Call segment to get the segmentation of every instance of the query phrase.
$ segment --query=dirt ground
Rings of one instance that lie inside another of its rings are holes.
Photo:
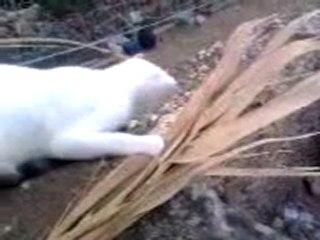
[[[82,188],[90,178],[97,167],[97,163],[83,163],[71,165],[63,169],[59,169],[31,182],[23,187],[10,190],[1,190],[0,205],[0,240],[32,240],[43,239],[70,201]],[[186,60],[203,48],[210,45],[218,40],[225,40],[231,31],[240,23],[257,17],[261,17],[276,12],[298,12],[310,10],[320,6],[320,1],[304,0],[242,0],[237,4],[221,11],[211,17],[199,28],[174,29],[164,34],[162,44],[153,52],[147,56],[162,66],[171,68]],[[269,209],[270,202],[279,202],[285,197],[278,193],[286,190],[280,189],[262,189],[259,180],[254,185],[250,179],[245,179],[241,181],[231,181],[227,178],[224,182],[226,187],[224,191],[225,199],[228,203],[252,209],[253,214],[259,215],[266,222],[271,221],[273,210]],[[311,111],[315,113],[300,117],[294,116],[295,121],[303,122],[301,131],[308,131],[317,125],[316,120],[320,119],[320,114],[318,114],[316,105]],[[131,230],[121,238],[124,239],[157,239],[149,237],[143,238],[137,232],[144,230],[139,224],[135,233]],[[295,156],[295,159],[305,157],[309,159],[317,158],[317,151],[310,150],[310,146],[303,146],[306,150],[302,156]],[[300,186],[306,182],[298,180],[288,180],[281,186]],[[320,210],[314,202],[309,200],[305,195],[301,195],[302,200],[310,202],[315,212]],[[288,133],[280,127],[274,126],[271,131],[279,133]],[[197,239],[172,235],[165,239]],[[215,239],[207,235],[203,237],[198,237],[198,239]],[[277,184],[276,180],[270,180],[269,185]],[[258,203],[257,199],[265,199]],[[156,216],[169,217],[161,214]],[[164,211],[163,208],[155,211]],[[157,221],[154,217],[151,221]]]

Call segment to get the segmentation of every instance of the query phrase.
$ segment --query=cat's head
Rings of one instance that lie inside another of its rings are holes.
[[[123,63],[126,67],[125,69],[128,71],[128,84],[132,84],[134,91],[135,99],[140,105],[144,107],[146,111],[153,111],[171,96],[179,89],[177,81],[168,73],[160,67],[142,58],[136,57],[131,58]]]

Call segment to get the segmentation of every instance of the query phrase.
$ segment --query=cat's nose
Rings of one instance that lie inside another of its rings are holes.
[[[178,84],[175,78],[171,76],[170,75],[167,79],[167,82],[172,85],[175,86],[179,85]]]
[[[174,94],[181,93],[182,92],[182,88],[181,87],[178,83],[179,82],[175,81],[171,83],[171,87],[173,95]]]
[[[168,78],[168,82],[172,88],[175,92],[180,90],[180,87],[178,83],[175,79],[176,78],[170,77]]]

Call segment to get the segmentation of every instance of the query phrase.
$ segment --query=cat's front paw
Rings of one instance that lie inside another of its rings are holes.
[[[149,135],[145,136],[145,137],[148,144],[146,145],[148,146],[146,150],[146,154],[152,155],[153,156],[157,156],[161,154],[164,149],[165,145],[165,141],[164,140],[161,136],[157,135]]]

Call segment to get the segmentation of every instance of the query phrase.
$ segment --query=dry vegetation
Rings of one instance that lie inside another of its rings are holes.
[[[309,35],[295,38],[303,25],[320,13],[316,11],[299,18],[280,28],[281,20],[277,15],[251,21],[239,26],[227,41],[223,56],[217,67],[213,70],[207,79],[193,95],[190,100],[180,112],[165,135],[167,142],[167,147],[160,157],[152,160],[145,156],[134,156],[124,160],[122,164],[110,173],[79,200],[76,205],[67,210],[53,229],[48,239],[53,240],[68,240],[79,239],[83,240],[106,239],[113,239],[147,213],[170,199],[196,177],[225,175],[238,176],[319,176],[319,168],[303,167],[264,168],[258,169],[228,167],[227,165],[241,154],[247,155],[258,146],[285,141],[296,141],[311,137],[320,133],[311,133],[306,135],[267,139],[263,139],[245,144],[243,140],[255,133],[259,130],[308,106],[320,99],[320,73],[308,74],[291,81],[276,94],[268,97],[261,105],[256,104],[260,96],[272,85],[283,76],[283,70],[291,63],[302,56],[320,50],[319,38]],[[267,31],[271,31],[270,37],[265,39],[257,45],[257,39]],[[255,49],[252,59],[245,58]]]

